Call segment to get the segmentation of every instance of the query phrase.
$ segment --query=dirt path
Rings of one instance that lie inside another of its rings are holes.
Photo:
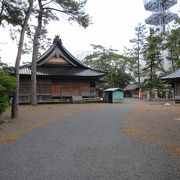
[[[136,105],[132,114],[128,118],[127,125],[128,123],[127,128],[123,128],[122,131],[126,133],[132,137],[140,140],[149,141],[155,143],[155,144],[159,144],[174,151],[179,155],[180,155],[180,106],[175,104],[173,104],[169,106],[165,106],[164,103],[159,104],[155,103],[147,103],[145,104]]]
[[[19,106],[19,118],[13,119],[10,118],[10,109],[9,109],[3,114],[2,118],[5,123],[0,124],[0,143],[4,144],[9,143],[16,140],[19,137],[23,135],[28,132],[32,131],[35,128],[37,128],[45,125],[49,123],[54,121],[61,120],[67,116],[71,116],[75,113],[76,113],[96,108],[101,108],[105,106],[103,104],[99,104],[95,103],[97,104],[61,104],[39,105],[35,107],[28,105],[23,105]],[[106,106],[108,105],[107,103]]]

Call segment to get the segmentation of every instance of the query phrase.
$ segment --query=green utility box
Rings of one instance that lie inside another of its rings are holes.
[[[122,101],[124,98],[124,93],[122,89],[118,88],[107,88],[109,89],[105,89],[104,92],[104,102],[111,103],[113,103],[122,102]]]

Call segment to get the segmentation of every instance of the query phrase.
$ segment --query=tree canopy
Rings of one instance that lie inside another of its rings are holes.
[[[169,70],[172,71],[173,69],[173,71],[179,68],[180,68],[180,29],[179,24],[180,26],[180,19],[177,19],[174,26],[171,30],[168,31],[170,32],[166,32],[165,35],[166,40],[164,44],[164,49],[166,49],[168,53],[167,54],[167,60],[169,61],[170,65],[171,66]]]
[[[129,82],[133,80],[132,76],[128,72],[127,58],[117,52],[117,50],[112,49],[108,49],[100,45],[92,45],[93,49],[93,53],[85,57],[84,62],[86,64],[95,69],[107,72],[107,75],[105,76],[106,84],[105,82],[105,87],[119,87],[124,88]]]

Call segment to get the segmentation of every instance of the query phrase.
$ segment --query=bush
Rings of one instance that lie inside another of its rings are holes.
[[[0,116],[2,114],[9,105],[7,96],[0,96]]]
[[[4,72],[0,71],[0,115],[2,114],[9,105],[9,96],[13,96],[11,95],[13,94],[15,90],[16,84],[15,78],[11,76]]]

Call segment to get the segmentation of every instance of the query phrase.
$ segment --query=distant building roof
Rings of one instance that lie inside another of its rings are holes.
[[[180,78],[180,69],[177,69],[177,70],[168,75],[161,77],[162,80],[169,80],[176,79]]]
[[[124,91],[120,88],[109,88],[104,90],[105,91],[115,91],[119,90]]]
[[[136,84],[131,84],[127,85],[124,89],[124,91],[129,91],[127,90],[131,91],[129,90],[135,90],[139,88],[139,84],[135,83]]]

